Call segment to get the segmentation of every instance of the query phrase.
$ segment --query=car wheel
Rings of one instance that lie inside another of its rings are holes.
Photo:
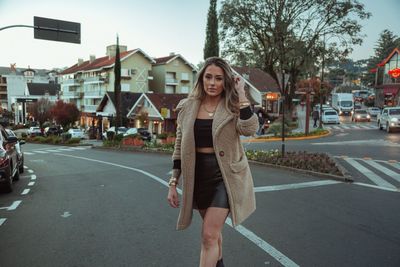
[[[378,122],[379,130],[383,130],[383,128],[380,122],[381,121]]]
[[[390,134],[391,130],[388,123],[386,125],[386,130],[388,134],[389,132]]]
[[[8,172],[9,176],[6,178],[8,178],[5,184],[4,185],[4,190],[7,194],[8,193],[12,192],[12,179],[13,181],[11,174],[11,166],[9,169],[9,174]]]
[[[18,181],[20,179],[20,175],[19,168],[18,169],[17,167],[16,172],[13,178],[14,181]]]

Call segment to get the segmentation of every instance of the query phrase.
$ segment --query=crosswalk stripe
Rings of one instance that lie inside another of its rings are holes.
[[[52,150],[47,150],[45,151],[52,152],[60,152],[57,150],[50,149]]]
[[[28,152],[24,152],[25,155],[34,155],[36,153]]]
[[[60,150],[57,152],[64,151],[74,151],[72,149],[68,148],[62,148],[57,150]]]
[[[344,126],[340,126],[344,129],[350,129],[350,127],[346,126],[342,125]]]
[[[88,148],[84,147],[73,147],[70,149],[79,150],[84,150]]]
[[[354,160],[349,158],[345,158],[344,160],[359,171],[377,185],[384,187],[393,188],[391,189],[396,189],[396,187],[380,177],[373,172],[368,169],[359,163]]]
[[[41,154],[46,154],[50,152],[47,151],[38,150],[33,152]]]
[[[6,218],[0,218],[0,227],[6,220]]]
[[[389,164],[395,168],[400,170],[400,163],[391,163]]]
[[[364,162],[370,165],[376,169],[382,172],[391,177],[399,182],[400,182],[400,174],[397,173],[375,162],[370,160],[364,160]]]

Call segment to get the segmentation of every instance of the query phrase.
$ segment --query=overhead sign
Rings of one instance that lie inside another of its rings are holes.
[[[393,78],[399,78],[400,76],[400,68],[394,68],[396,69],[389,70],[388,74]]]
[[[67,42],[81,44],[81,27],[80,23],[59,20],[40,17],[34,16],[34,38],[37,39],[51,40],[54,41]]]

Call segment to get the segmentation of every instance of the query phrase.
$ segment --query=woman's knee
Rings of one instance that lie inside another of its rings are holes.
[[[220,238],[220,234],[218,231],[214,231],[211,229],[203,229],[202,236],[202,243],[206,248],[214,246],[219,244],[218,243]]]

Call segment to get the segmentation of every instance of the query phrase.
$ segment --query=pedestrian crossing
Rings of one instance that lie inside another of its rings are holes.
[[[24,155],[31,155],[40,154],[59,153],[69,151],[78,151],[85,150],[91,148],[88,146],[83,146],[81,147],[64,147],[48,149],[44,149],[28,151],[24,151]]]
[[[400,192],[400,163],[396,161],[392,161],[374,160],[367,158],[358,158],[340,157],[336,157],[343,166],[351,173],[353,178],[356,183],[366,183],[378,188],[391,191]]]
[[[378,128],[378,126],[373,124],[343,124],[339,125],[323,125],[324,129],[337,130],[377,130]]]

